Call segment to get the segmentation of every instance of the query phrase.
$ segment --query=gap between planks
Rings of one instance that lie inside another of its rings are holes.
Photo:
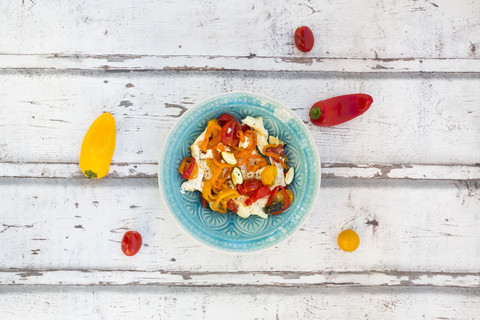
[[[167,271],[163,270],[149,271],[123,270],[50,270],[8,269],[0,271],[0,285],[52,285],[85,286],[125,286],[132,285],[173,286],[224,287],[231,286],[262,287],[266,286],[279,287],[347,287],[370,286],[421,286],[444,287],[480,287],[480,273],[419,272],[389,271],[334,272],[324,271],[302,272],[281,271],[213,272]]]
[[[168,55],[142,55],[120,54],[103,55],[87,54],[0,54],[0,70],[63,70],[67,71],[90,70],[119,71],[158,71],[162,70],[175,71],[302,71],[325,72],[382,73],[480,73],[480,59],[474,58],[421,58],[417,57],[403,58],[342,58],[278,56],[259,56],[252,54],[248,56]]]
[[[399,165],[380,165],[358,164],[330,163],[324,163],[322,166],[322,178],[342,178],[365,179],[401,179],[424,180],[476,180],[480,179],[480,164],[468,165],[433,165],[421,164]],[[26,163],[6,162],[0,162],[0,177],[17,178],[79,178],[83,177],[77,163],[44,163],[30,162]],[[113,163],[107,176],[109,178],[156,178],[158,170],[158,163]]]

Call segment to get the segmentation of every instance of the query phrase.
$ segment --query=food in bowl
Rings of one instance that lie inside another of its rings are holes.
[[[187,179],[181,185],[180,192],[200,192],[200,199],[203,206],[220,213],[232,212],[243,218],[255,215],[265,219],[270,215],[278,214],[286,210],[294,201],[293,193],[288,189],[288,185],[293,181],[295,172],[294,167],[288,167],[288,159],[285,153],[286,143],[277,137],[270,135],[264,126],[262,117],[247,116],[239,122],[234,116],[224,113],[218,119],[214,118],[209,121],[205,129],[196,139],[190,147],[191,156],[184,158],[178,169],[182,178]]]
[[[302,121],[288,108],[271,98],[251,93],[235,92],[218,95],[200,102],[183,114],[167,136],[159,161],[158,179],[161,198],[173,219],[184,232],[200,243],[210,248],[230,253],[253,252],[274,247],[288,239],[298,231],[311,213],[319,193],[321,177],[321,167],[316,146],[310,133]],[[183,159],[192,156],[190,147],[205,129],[209,120],[219,117],[223,112],[233,116],[239,121],[249,116],[263,118],[264,126],[270,135],[274,135],[286,143],[287,167],[294,167],[294,181],[286,187],[294,194],[294,199],[289,208],[280,214],[270,215],[265,219],[253,215],[245,219],[236,214],[227,213],[223,214],[202,207],[199,191],[186,191],[182,194],[179,189],[186,180],[179,174],[178,169]]]

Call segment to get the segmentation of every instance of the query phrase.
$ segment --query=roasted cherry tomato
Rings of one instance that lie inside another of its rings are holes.
[[[281,203],[283,208],[284,204],[285,206],[286,200],[285,194],[284,192],[277,189],[274,194],[272,190],[272,192],[273,198],[272,197],[271,203]],[[290,196],[289,199],[290,200],[291,200]],[[287,191],[289,190],[284,190]],[[288,196],[288,191],[287,194]],[[268,206],[268,203],[267,204]]]
[[[182,178],[186,179],[191,180],[196,178],[198,174],[198,165],[196,162],[194,157],[185,157],[180,165],[178,170],[182,177]]]
[[[285,155],[285,149],[283,145],[277,145],[279,146],[275,147],[268,148],[268,152],[274,153],[280,157],[284,157]]]
[[[260,180],[256,179],[247,179],[242,184],[238,184],[236,188],[240,195],[252,196],[255,191],[264,186],[262,182]]]
[[[271,192],[269,187],[267,186],[263,186],[255,191],[253,195],[252,195],[247,199],[245,200],[245,204],[248,206],[260,199],[270,195]]]
[[[238,145],[239,139],[237,136],[237,131],[241,130],[241,126],[239,124],[236,120],[231,120],[224,124],[221,131],[221,136],[222,142],[226,145],[234,145],[232,146]]]
[[[204,198],[203,198],[202,194],[200,194],[201,202],[202,207],[206,208],[210,208],[209,207],[208,201]]]
[[[242,131],[245,132],[251,130],[252,130],[251,127],[245,124],[244,123],[241,127]]]
[[[292,204],[294,199],[294,195],[293,195],[292,191],[291,191],[287,189],[286,191],[289,197],[290,201],[290,205]]]
[[[261,174],[261,180],[264,185],[269,185],[269,186],[273,185],[277,176],[278,170],[277,172],[277,167],[274,165],[269,165],[265,167]]]
[[[300,26],[302,27],[297,28],[294,35],[294,40],[295,44],[300,51],[304,52],[308,52],[313,48],[314,42],[314,37],[312,32],[311,29],[305,26]]]
[[[229,199],[227,202],[227,209],[234,213],[236,213],[238,210],[237,206],[234,201],[233,199]]]
[[[129,231],[124,234],[121,245],[122,250],[124,254],[128,256],[132,256],[136,254],[140,249],[142,245],[142,239],[141,234],[135,231]]]
[[[337,240],[338,242],[339,247],[343,250],[349,252],[356,250],[358,247],[360,242],[359,237],[355,231],[348,229],[350,230],[345,230],[340,233]]]
[[[222,126],[226,123],[233,120],[233,121],[237,121],[234,117],[229,114],[225,113],[223,113],[218,119],[218,123],[221,127]]]
[[[272,190],[269,198],[267,204],[267,209],[272,206],[278,203],[281,203],[282,205],[279,210],[270,209],[266,211],[271,214],[277,214],[282,212],[287,209],[290,205],[291,204],[290,199],[290,197],[285,188],[281,186],[277,186]],[[277,209],[277,207],[274,208]]]

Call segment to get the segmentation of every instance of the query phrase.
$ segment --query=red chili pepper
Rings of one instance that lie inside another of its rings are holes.
[[[287,209],[290,205],[290,198],[287,193],[285,188],[281,186],[278,186],[274,188],[271,193],[266,206],[268,206],[267,207],[271,205],[272,201],[277,193],[281,191],[284,194],[285,202],[281,210],[274,212],[269,213],[272,214],[278,214],[282,212]]]
[[[270,191],[271,192],[268,186],[264,186],[255,191],[255,193],[246,200],[245,203],[248,206],[260,199],[269,195],[270,195]]]
[[[365,94],[352,94],[348,95],[339,96],[316,102],[312,107],[310,111],[310,118],[313,124],[324,127],[334,126],[348,121],[364,113],[370,107],[373,102],[373,98],[369,95]]]

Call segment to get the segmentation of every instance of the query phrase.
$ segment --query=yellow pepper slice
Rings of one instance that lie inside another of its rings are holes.
[[[210,180],[208,180],[204,182],[202,190],[202,195],[205,200],[207,200],[207,202],[213,202],[218,197],[212,194],[212,185]]]
[[[213,119],[208,122],[208,123],[205,134],[205,138],[199,146],[200,149],[205,152],[210,148],[215,145],[216,145],[221,142],[221,127],[218,123],[218,119]],[[212,136],[212,140],[210,140],[210,136]]]
[[[94,121],[88,130],[82,142],[79,165],[82,172],[88,179],[93,178],[98,179],[104,177],[108,172],[115,147],[116,135],[116,127],[114,117],[109,113],[104,113]]]
[[[212,206],[212,210],[223,213],[226,213],[227,207],[227,201],[231,199],[238,198],[239,194],[236,190],[230,189],[226,189],[228,190],[223,191],[220,193],[218,195]]]

